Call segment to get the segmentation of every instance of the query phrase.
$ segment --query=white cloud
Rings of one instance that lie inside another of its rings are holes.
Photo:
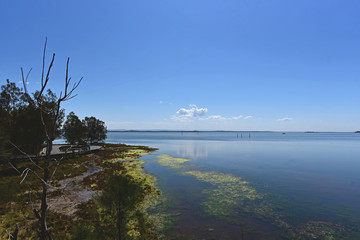
[[[288,117],[283,117],[285,118],[281,118],[276,121],[283,121],[281,122],[286,121],[292,121],[295,119]]]
[[[164,101],[159,101],[159,104],[162,104],[163,102]]]
[[[27,85],[31,83],[29,81],[25,81],[26,86]],[[23,85],[23,81],[18,81],[19,84]]]
[[[232,117],[226,117],[219,115],[212,115],[208,117],[200,117],[204,115],[208,112],[208,108],[198,108],[195,104],[191,104],[190,106],[189,104],[189,108],[181,108],[175,113],[178,114],[173,116],[172,115],[171,120],[183,122],[190,122],[194,120],[195,119],[204,121],[205,120],[218,120],[222,121],[227,120],[251,119],[252,117],[253,116],[249,116],[245,117],[241,115],[236,116]]]
[[[232,120],[237,120],[243,118],[243,116],[241,115],[238,116],[229,118]]]
[[[208,109],[206,108],[198,108],[196,105],[192,104],[191,104],[189,109],[183,108],[179,109],[176,113],[180,115],[182,115],[188,117],[195,117],[202,116],[207,113]]]
[[[217,120],[226,120],[226,118],[220,115],[213,115],[208,117],[205,119],[212,120],[210,119]]]
[[[250,119],[253,117],[251,116],[244,117],[241,115],[233,117],[224,117],[220,115],[212,115],[206,118],[199,118],[199,120],[233,120],[246,119]]]
[[[181,116],[173,116],[172,115],[171,120],[181,122],[190,122],[192,121],[189,116],[185,116],[183,115]]]

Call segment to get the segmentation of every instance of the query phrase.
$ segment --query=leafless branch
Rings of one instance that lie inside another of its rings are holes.
[[[21,68],[22,80],[24,88],[26,98],[27,98],[30,104],[34,105],[34,101],[33,100],[29,94],[28,92],[26,83],[28,79],[29,75],[32,70],[31,68],[27,74],[26,79],[24,76],[23,68]]]
[[[55,57],[55,53],[53,53],[52,59],[48,69],[47,74],[45,80],[45,82],[42,82],[42,85],[39,96],[38,95],[38,99],[39,101],[41,97],[43,93],[43,92],[46,88],[47,84],[48,83],[51,70],[51,68],[52,68]]]
[[[21,178],[22,176],[22,179],[20,183],[21,185],[22,183],[26,178],[29,172],[33,170],[29,168],[25,168],[27,169],[24,169],[20,176]]]
[[[21,184],[26,178],[29,172],[33,173],[42,183],[49,187],[55,187],[53,186],[49,183],[45,181],[44,180],[44,179],[39,176],[37,172],[32,170],[33,169],[27,168],[25,169],[24,169],[20,176],[21,178],[22,176],[22,179],[20,183]]]
[[[38,215],[39,215],[37,211],[34,207],[31,194],[32,190],[31,183],[29,180],[26,180],[27,186],[28,184],[29,199],[31,206],[32,209],[35,213],[36,211]],[[21,177],[21,174],[22,176],[24,172],[22,173],[21,173],[19,169],[17,169],[10,161],[9,163],[15,171],[19,173]],[[25,180],[26,176],[25,177],[22,181]]]
[[[13,146],[24,155],[38,168],[40,169],[44,169],[43,168],[36,164],[29,155],[20,149],[17,145],[10,141],[9,141],[12,146]]]
[[[78,87],[81,82],[83,78],[79,78],[81,79],[79,81],[74,83],[73,87],[69,90],[69,86],[71,81],[71,77],[69,77],[69,64],[70,58],[68,58],[67,61],[66,70],[65,79],[65,83],[64,96],[62,96],[62,92],[61,92],[59,100],[64,101],[70,100],[71,99],[77,95],[73,96],[72,95],[73,91]]]
[[[46,36],[44,47],[43,55],[42,70],[41,85],[42,87],[44,84],[43,82],[44,76],[45,60],[46,49],[47,43],[47,38]]]
[[[16,223],[16,227],[13,234],[11,234],[9,230],[6,230],[6,232],[8,235],[8,240],[16,240],[18,239],[19,225],[20,224]]]
[[[16,171],[20,174],[22,173],[10,162],[9,161],[10,166]]]
[[[8,240],[11,240],[12,235],[9,230],[6,229],[6,232],[8,236]]]
[[[59,161],[55,161],[57,162],[57,165],[56,165],[51,177],[50,178],[49,182],[51,183],[57,169],[64,157],[61,157]]]
[[[28,79],[30,74],[32,70],[32,67],[28,72],[25,80],[27,81],[24,83],[28,83]]]

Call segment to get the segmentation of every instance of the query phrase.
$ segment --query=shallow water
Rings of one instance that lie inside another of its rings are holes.
[[[145,145],[160,149],[156,152],[143,158],[146,162],[145,167],[148,172],[155,175],[159,180],[159,186],[168,199],[167,211],[176,213],[176,221],[172,229],[175,238],[180,237],[202,239],[359,239],[360,222],[360,134],[350,133],[305,133],[247,132],[109,132],[107,142]],[[163,154],[178,158],[185,158],[189,161],[174,164],[159,161],[158,156]]]

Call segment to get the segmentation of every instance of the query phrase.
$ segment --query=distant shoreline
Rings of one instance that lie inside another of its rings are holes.
[[[243,130],[235,131],[237,130],[108,130],[108,132],[181,132],[179,133],[184,132],[182,133],[189,132],[191,133],[196,132],[230,132],[249,133],[360,133],[360,131],[257,131],[253,130],[249,131]]]
[[[276,131],[244,131],[226,130],[108,130],[108,132],[278,132]]]

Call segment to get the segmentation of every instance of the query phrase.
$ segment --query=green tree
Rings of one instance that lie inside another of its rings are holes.
[[[6,83],[6,84],[1,86],[0,101],[0,108],[1,114],[0,116],[5,116],[2,114],[9,114],[9,115],[14,112],[24,103],[24,93],[21,88],[18,88],[14,82],[10,82],[7,78]]]
[[[80,145],[85,143],[84,139],[86,138],[87,129],[84,125],[82,121],[76,116],[74,112],[70,112],[68,115],[63,127],[64,131],[64,136],[66,140],[69,144],[78,144]]]
[[[45,146],[46,136],[45,132],[43,131],[43,127],[40,113],[38,108],[31,104],[23,105],[17,111],[13,124],[11,128],[11,141],[20,149],[25,153],[38,156],[40,152],[43,148]],[[49,89],[46,95],[42,96],[41,101],[42,101],[43,109],[42,115],[45,122],[47,126],[47,131],[50,131],[51,126],[53,126],[56,113],[57,104],[56,103],[56,95]],[[57,117],[56,118],[55,130],[54,134],[55,138],[60,136],[61,132],[60,128],[62,124],[64,117],[64,109],[60,109]],[[34,95],[35,99],[38,94],[38,91]]]
[[[19,109],[26,107],[24,99],[24,93],[21,88],[18,88],[15,83],[11,82],[7,79],[5,84],[1,86],[0,99],[0,141],[1,139],[0,148],[0,159],[4,161],[8,162],[11,157],[11,153],[17,153],[11,144],[12,141],[14,141],[14,131],[16,128],[15,124],[16,124],[19,113]]]
[[[39,109],[27,99],[22,89],[17,87],[16,84],[7,80],[5,85],[1,86],[0,101],[0,121],[2,128],[2,138],[8,140],[2,144],[4,148],[11,152],[14,155],[18,155],[24,153],[34,155],[38,155],[44,145],[46,138],[43,128],[40,116]],[[52,120],[56,114],[57,102],[56,103],[57,96],[48,88],[47,94],[42,96],[41,97],[43,108],[43,117],[49,128],[53,125]],[[60,127],[64,118],[64,110],[60,109],[57,119],[55,135],[57,137],[60,133]],[[39,91],[38,91],[33,95],[35,99],[39,96]]]
[[[8,162],[10,156],[9,147],[10,133],[9,128],[11,125],[11,112],[10,110],[14,104],[15,106],[17,101],[20,95],[20,89],[15,86],[15,83],[10,83],[9,80],[6,80],[7,84],[2,86],[1,85],[0,102],[0,163]]]
[[[60,95],[58,98],[55,93],[50,90],[52,89],[47,89],[46,94],[42,93],[40,97],[40,91],[36,91],[33,95],[33,99],[36,99],[41,102],[42,113],[38,107],[37,111],[37,115],[43,118],[46,125],[46,132],[53,134],[54,139],[61,135],[61,127],[65,117],[65,110],[60,107],[59,103],[59,99],[63,99],[64,97]],[[46,139],[46,133],[45,133],[45,141]]]
[[[94,117],[85,117],[85,120],[84,118],[83,123],[87,130],[86,137],[90,144],[95,143],[101,142],[106,139],[107,135],[107,129],[104,122]]]
[[[1,124],[2,124],[0,121],[0,164],[5,163],[7,163],[10,157],[10,153],[8,149],[7,144],[9,140],[9,138],[6,132],[3,128]]]

